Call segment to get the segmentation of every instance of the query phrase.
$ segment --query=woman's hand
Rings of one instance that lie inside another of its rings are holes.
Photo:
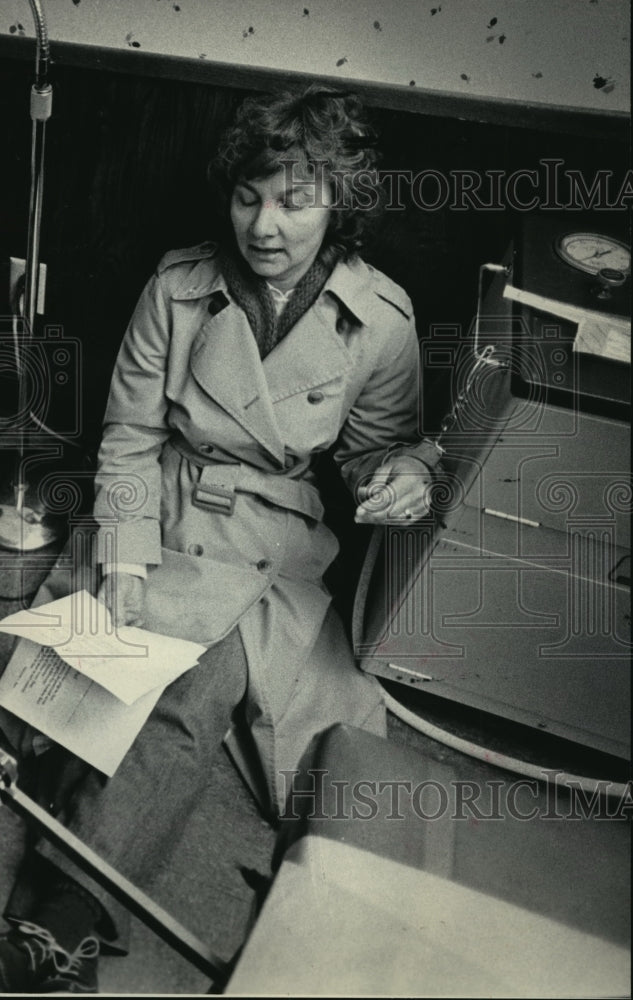
[[[431,471],[421,460],[405,455],[399,455],[387,461],[377,469],[368,483],[358,488],[358,498],[360,502],[355,514],[355,521],[359,523],[376,524],[383,524],[389,521],[412,521],[420,519],[428,514],[430,507],[430,487],[433,481]]]
[[[109,610],[115,627],[126,625],[131,625],[139,627],[143,626],[144,579],[126,572],[114,572],[105,575],[104,579],[97,597]]]

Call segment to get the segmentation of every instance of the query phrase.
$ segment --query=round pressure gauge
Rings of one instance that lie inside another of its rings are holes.
[[[573,232],[562,236],[556,241],[555,248],[560,257],[568,264],[580,270],[593,275],[597,275],[604,269],[620,272],[624,275],[630,275],[631,259],[630,248],[625,244],[611,237],[591,232]]]

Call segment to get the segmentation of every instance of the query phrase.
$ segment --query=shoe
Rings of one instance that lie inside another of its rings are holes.
[[[35,924],[25,921],[16,921],[10,931],[0,935],[0,993],[98,993],[97,962],[99,951],[99,943],[95,937],[86,937],[72,954],[61,947],[49,931]]]

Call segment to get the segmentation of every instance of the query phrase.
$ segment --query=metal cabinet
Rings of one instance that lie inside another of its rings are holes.
[[[556,220],[535,220],[533,229],[525,222],[516,250],[506,258],[515,262],[512,274],[495,276],[481,311],[477,333],[481,344],[494,344],[493,362],[484,368],[446,443],[442,476],[435,490],[435,518],[412,526],[392,525],[385,530],[378,560],[366,568],[356,605],[357,651],[364,670],[523,723],[619,757],[629,756],[630,568],[629,367],[622,362],[582,355],[573,350],[574,324],[507,298],[507,283],[521,281],[526,258],[550,253],[556,234]],[[474,330],[461,337],[444,329],[441,340],[433,337],[422,346],[425,367],[451,366],[457,394],[471,364]]]

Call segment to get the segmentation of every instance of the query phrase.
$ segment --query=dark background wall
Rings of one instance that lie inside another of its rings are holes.
[[[45,323],[62,325],[65,336],[77,338],[82,345],[82,442],[93,449],[98,438],[111,368],[130,313],[147,277],[164,251],[213,237],[205,171],[219,134],[246,91],[237,89],[68,67],[53,68],[53,114],[48,124],[41,258],[48,266]],[[403,186],[406,209],[386,212],[365,257],[405,287],[414,302],[420,338],[427,336],[431,323],[468,323],[475,312],[477,268],[485,259],[499,260],[522,213],[511,210],[452,209],[426,210],[414,205]],[[539,169],[539,159],[558,156],[568,168],[581,169],[589,181],[597,169],[609,169],[619,178],[624,174],[627,132],[608,140],[378,109],[372,112],[380,131],[383,169],[455,171]],[[33,74],[30,63],[6,58],[0,72],[0,109],[6,141],[1,163],[3,181],[0,190],[0,263],[26,254],[30,146],[29,91]],[[433,424],[437,416],[429,406],[425,418]],[[430,186],[424,196],[431,202]]]

